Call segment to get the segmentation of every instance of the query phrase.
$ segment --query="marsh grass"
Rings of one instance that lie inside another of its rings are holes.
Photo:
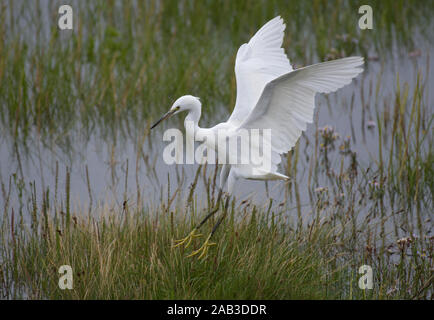
[[[331,281],[326,283],[326,276],[333,276],[336,272],[322,274],[321,253],[308,243],[309,239],[288,238],[283,226],[276,223],[270,226],[261,218],[254,216],[236,224],[232,218],[227,220],[216,237],[217,249],[203,261],[186,257],[186,250],[171,248],[172,239],[182,237],[191,230],[191,219],[182,217],[171,220],[168,214],[150,218],[145,212],[138,212],[129,217],[128,222],[112,216],[99,220],[92,218],[78,218],[72,223],[61,227],[50,220],[45,222],[40,235],[28,235],[25,247],[13,242],[10,263],[4,265],[3,273],[6,278],[13,279],[14,286],[2,288],[3,294],[10,298],[25,296],[31,298],[118,299],[201,299],[322,298],[330,290],[327,296],[332,297],[336,294]],[[74,272],[74,289],[63,291],[58,288],[58,265],[72,264]],[[196,241],[188,251],[198,247],[200,241]],[[327,234],[311,235],[326,238]],[[13,269],[16,274],[9,274]],[[328,246],[334,245],[326,241]]]
[[[156,169],[141,147],[150,138],[147,125],[153,116],[164,111],[174,97],[189,92],[200,91],[206,106],[235,103],[235,83],[232,68],[236,50],[265,21],[280,13],[287,22],[285,45],[289,57],[299,65],[354,54],[370,55],[370,49],[386,60],[394,41],[409,51],[413,50],[413,35],[416,27],[433,12],[433,3],[420,1],[377,1],[372,3],[377,32],[358,32],[354,25],[358,18],[356,2],[339,1],[285,2],[276,1],[177,2],[176,6],[171,2],[75,2],[77,19],[75,33],[62,33],[56,27],[56,19],[42,19],[45,4],[50,15],[56,16],[56,2],[40,2],[31,13],[17,1],[2,2],[0,17],[0,105],[1,135],[13,140],[11,153],[21,168],[21,158],[37,139],[47,146],[73,154],[79,145],[77,135],[87,137],[97,135],[116,144],[119,136],[137,137],[136,163],[127,161],[121,204],[110,198],[102,200],[93,197],[92,176],[86,166],[86,177],[89,201],[74,198],[71,191],[71,170],[56,162],[54,185],[26,179],[22,170],[0,177],[2,206],[0,218],[0,298],[87,299],[232,299],[432,299],[434,274],[433,201],[434,190],[433,109],[429,99],[429,65],[417,71],[414,83],[403,82],[396,73],[391,97],[383,95],[382,69],[375,80],[359,82],[362,114],[360,131],[352,128],[352,137],[340,137],[333,127],[316,128],[313,138],[303,137],[306,147],[300,143],[288,154],[282,167],[291,180],[285,187],[285,200],[278,204],[271,201],[260,206],[249,199],[231,202],[226,211],[227,215],[213,239],[217,244],[203,261],[186,257],[205,240],[197,238],[189,249],[172,249],[173,240],[183,237],[216,203],[216,170],[199,166],[190,184],[180,178],[174,188],[169,175],[161,190],[159,203],[151,203],[137,187],[136,194],[128,194],[128,171],[136,171],[135,182],[139,186],[139,163],[144,162],[150,174]],[[374,273],[374,289],[361,291],[358,286],[358,267],[370,264]],[[70,264],[74,272],[74,290],[59,290],[58,267]],[[376,152],[363,158],[354,146],[355,139],[365,141],[375,137]],[[209,233],[217,217],[202,227],[203,234]],[[24,26],[34,27],[35,33],[20,32]],[[353,115],[354,94],[347,111]],[[117,160],[112,148],[110,166]],[[302,203],[303,193],[307,194],[308,204]],[[333,104],[333,97],[326,97],[327,105]],[[198,190],[203,179],[204,190]]]
[[[154,210],[129,205],[126,201],[121,206],[102,204],[90,211],[70,208],[68,179],[66,179],[65,198],[56,203],[48,189],[39,201],[34,188],[31,192],[28,209],[30,220],[12,208],[4,212],[1,229],[1,247],[0,292],[4,298],[57,299],[344,299],[428,298],[432,296],[433,266],[433,238],[415,234],[398,240],[393,235],[381,233],[384,220],[377,220],[367,217],[362,221],[356,205],[352,203],[354,211],[349,213],[344,204],[329,204],[329,197],[319,196],[311,219],[306,223],[291,219],[287,208],[272,210],[270,205],[262,209],[246,201],[238,205],[233,202],[219,212],[227,215],[213,239],[217,243],[203,260],[186,256],[200,246],[205,238],[196,239],[189,248],[171,248],[174,240],[185,236],[206,212],[198,210],[194,196],[174,201],[179,191],[175,191]],[[374,290],[360,290],[358,286],[358,268],[365,264],[372,266],[374,273]],[[72,265],[74,290],[61,290],[58,286],[59,275],[58,270],[61,265]],[[214,220],[203,226],[201,231],[205,234],[211,230]],[[356,190],[351,197],[361,196]],[[194,194],[194,182],[190,191]]]

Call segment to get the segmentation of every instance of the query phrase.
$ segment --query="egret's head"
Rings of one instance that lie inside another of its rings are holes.
[[[151,129],[155,128],[158,124],[167,119],[173,115],[183,111],[196,111],[196,110],[200,111],[201,105],[199,98],[194,96],[189,95],[185,95],[177,99],[173,104],[169,111],[165,114],[156,122],[151,126]]]

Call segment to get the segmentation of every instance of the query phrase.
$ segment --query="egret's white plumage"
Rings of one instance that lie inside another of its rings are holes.
[[[288,177],[277,172],[277,167],[281,160],[281,154],[285,153],[292,149],[308,124],[312,122],[315,105],[315,93],[328,93],[333,92],[348,84],[362,71],[363,57],[350,57],[317,64],[293,70],[282,46],[285,25],[280,17],[276,17],[264,25],[250,40],[239,48],[236,59],[235,68],[237,87],[237,94],[235,108],[227,121],[210,128],[200,128],[198,124],[201,113],[201,104],[198,98],[191,96],[184,96],[176,100],[169,112],[152,127],[156,126],[159,122],[178,112],[189,111],[186,119],[194,122],[195,133],[204,135],[212,133],[218,130],[226,130],[230,134],[236,135],[241,129],[271,129],[271,139],[265,139],[264,143],[269,145],[271,150],[270,156],[271,169],[266,171],[251,164],[223,165],[220,176],[220,187],[223,188],[227,181],[229,194],[233,193],[235,182],[239,177],[248,179],[263,180],[288,179]]]
[[[247,117],[259,99],[261,94],[267,83],[293,70],[282,46],[285,27],[282,19],[278,16],[267,23],[252,37],[248,43],[242,44],[237,53],[235,64],[235,71],[237,86],[237,94],[235,107],[230,117],[227,122],[232,125],[237,126]]]

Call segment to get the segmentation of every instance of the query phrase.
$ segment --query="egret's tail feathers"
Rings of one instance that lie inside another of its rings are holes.
[[[281,174],[277,172],[269,172],[261,170],[256,170],[255,174],[254,175],[251,179],[258,180],[284,180],[286,181],[290,179],[288,176]]]
[[[286,181],[290,179],[288,176],[281,174],[277,172],[272,172],[268,174],[274,178],[271,179],[278,180],[284,180]]]

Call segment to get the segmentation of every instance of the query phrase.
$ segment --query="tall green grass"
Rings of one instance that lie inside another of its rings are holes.
[[[322,256],[326,254],[312,244],[309,238],[288,237],[288,229],[277,218],[271,226],[264,217],[254,215],[236,223],[233,218],[225,221],[215,239],[217,243],[216,250],[203,261],[187,258],[184,249],[171,249],[172,240],[188,234],[192,220],[181,215],[181,211],[177,211],[174,217],[165,212],[153,217],[145,211],[135,211],[127,218],[119,214],[97,219],[89,217],[73,219],[70,224],[61,224],[51,220],[41,220],[41,234],[27,234],[25,245],[18,243],[16,236],[11,243],[10,257],[2,269],[3,276],[12,283],[3,283],[1,293],[8,298],[26,297],[34,299],[57,299],[61,298],[84,299],[247,299],[318,298],[339,296],[333,282],[340,270],[328,271]],[[74,272],[74,290],[60,290],[58,286],[58,267],[65,264],[72,265]],[[318,229],[309,237],[323,239],[324,250],[334,245],[327,236],[327,231]],[[197,248],[200,241],[195,241],[192,247]],[[335,259],[328,257],[330,266]]]

